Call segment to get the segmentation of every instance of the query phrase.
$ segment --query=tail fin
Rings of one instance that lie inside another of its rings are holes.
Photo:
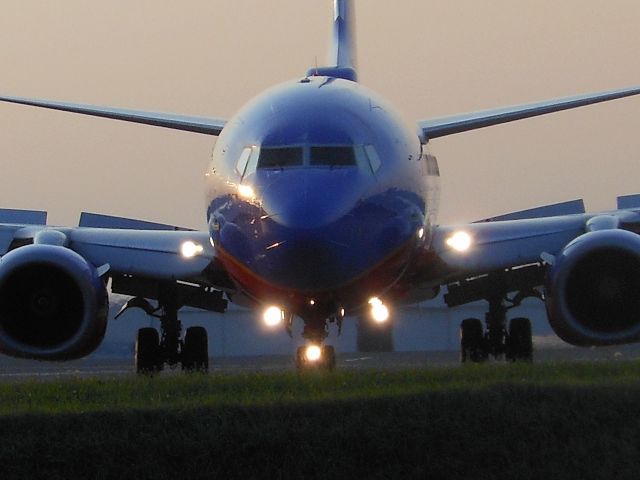
[[[355,19],[355,14],[353,0],[334,0],[334,17],[332,47],[329,58],[329,65],[334,65],[341,68],[347,68],[356,69]]]
[[[353,0],[334,0],[334,19],[332,36],[328,62],[328,67],[310,69],[307,74],[311,76],[316,75],[347,79],[348,80],[357,81],[356,62],[355,21],[355,9]]]

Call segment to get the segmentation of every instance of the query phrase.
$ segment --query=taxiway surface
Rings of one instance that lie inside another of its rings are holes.
[[[0,356],[0,382],[6,382],[30,380],[50,380],[93,377],[100,378],[135,376],[135,369],[132,360],[90,357],[70,362],[40,362],[28,360],[13,359],[5,356]],[[460,363],[458,353],[453,351],[440,352],[349,353],[338,354],[336,369],[346,369],[391,370],[453,365]],[[593,348],[579,348],[573,347],[536,349],[535,354],[535,362],[574,361],[619,361],[640,359],[640,346],[634,345]],[[292,357],[288,355],[213,357],[210,361],[210,374],[225,374],[293,371],[295,367]],[[162,375],[179,373],[180,369],[166,368]]]

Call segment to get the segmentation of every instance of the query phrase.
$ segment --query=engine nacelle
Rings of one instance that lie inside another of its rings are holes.
[[[586,233],[570,242],[556,258],[548,277],[546,304],[547,312],[551,326],[562,339],[571,344],[585,346],[629,343],[640,339],[640,236],[628,231],[611,229]]]
[[[106,329],[108,310],[108,297],[105,284],[96,271],[85,259],[70,249],[60,246],[37,244],[18,248],[6,254],[0,261],[0,351],[11,356],[45,360],[69,360],[83,357],[95,350],[102,340]]]

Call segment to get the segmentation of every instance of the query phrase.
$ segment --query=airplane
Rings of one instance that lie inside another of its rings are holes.
[[[291,335],[294,318],[303,320],[306,345],[297,349],[295,361],[298,369],[334,369],[336,361],[335,349],[326,343],[330,323],[340,328],[347,317],[369,314],[372,322],[389,323],[393,307],[434,299],[444,287],[449,307],[484,299],[489,305],[484,319],[468,318],[461,323],[461,361],[482,362],[491,357],[531,362],[533,349],[530,319],[519,317],[507,322],[507,312],[531,296],[544,302],[551,327],[566,342],[580,346],[622,344],[640,340],[640,275],[640,194],[618,198],[618,210],[586,214],[582,201],[572,201],[504,215],[462,225],[437,224],[439,166],[428,145],[440,137],[640,94],[640,86],[408,123],[383,98],[358,82],[354,28],[354,0],[335,0],[328,66],[312,67],[304,75],[261,93],[230,119],[197,117],[2,95],[0,101],[186,131],[218,137],[207,173],[207,231],[194,231],[170,225],[84,212],[77,227],[47,226],[46,212],[4,209],[0,213],[0,353],[38,360],[63,361],[84,357],[100,346],[107,324],[109,292],[132,297],[118,314],[135,307],[158,319],[159,328],[140,328],[135,346],[136,370],[144,374],[179,365],[188,372],[209,370],[208,334],[203,327],[182,328],[178,313],[185,305],[222,314],[230,301],[262,312],[268,326],[283,326]]]

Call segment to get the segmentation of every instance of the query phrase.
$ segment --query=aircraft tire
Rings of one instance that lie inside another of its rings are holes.
[[[206,328],[197,326],[188,328],[186,332],[182,349],[182,371],[193,372],[207,373],[209,367],[208,344],[208,338]]]
[[[527,318],[519,317],[511,320],[509,327],[509,333],[507,343],[507,359],[511,361],[532,362],[533,358],[533,347],[531,321]]]
[[[479,319],[473,318],[469,318],[462,321],[460,329],[461,361],[464,363],[468,361],[475,363],[480,363],[486,361],[488,357],[485,345],[484,332],[482,323]]]
[[[324,369],[330,371],[335,370],[336,360],[335,348],[329,344],[322,347],[322,354],[321,361],[317,362],[310,362],[305,359],[305,346],[297,347],[295,361],[297,371]]]
[[[159,347],[159,336],[158,332],[155,328],[147,327],[138,330],[135,348],[135,360],[136,372],[139,374],[152,374],[161,370],[161,365]]]

